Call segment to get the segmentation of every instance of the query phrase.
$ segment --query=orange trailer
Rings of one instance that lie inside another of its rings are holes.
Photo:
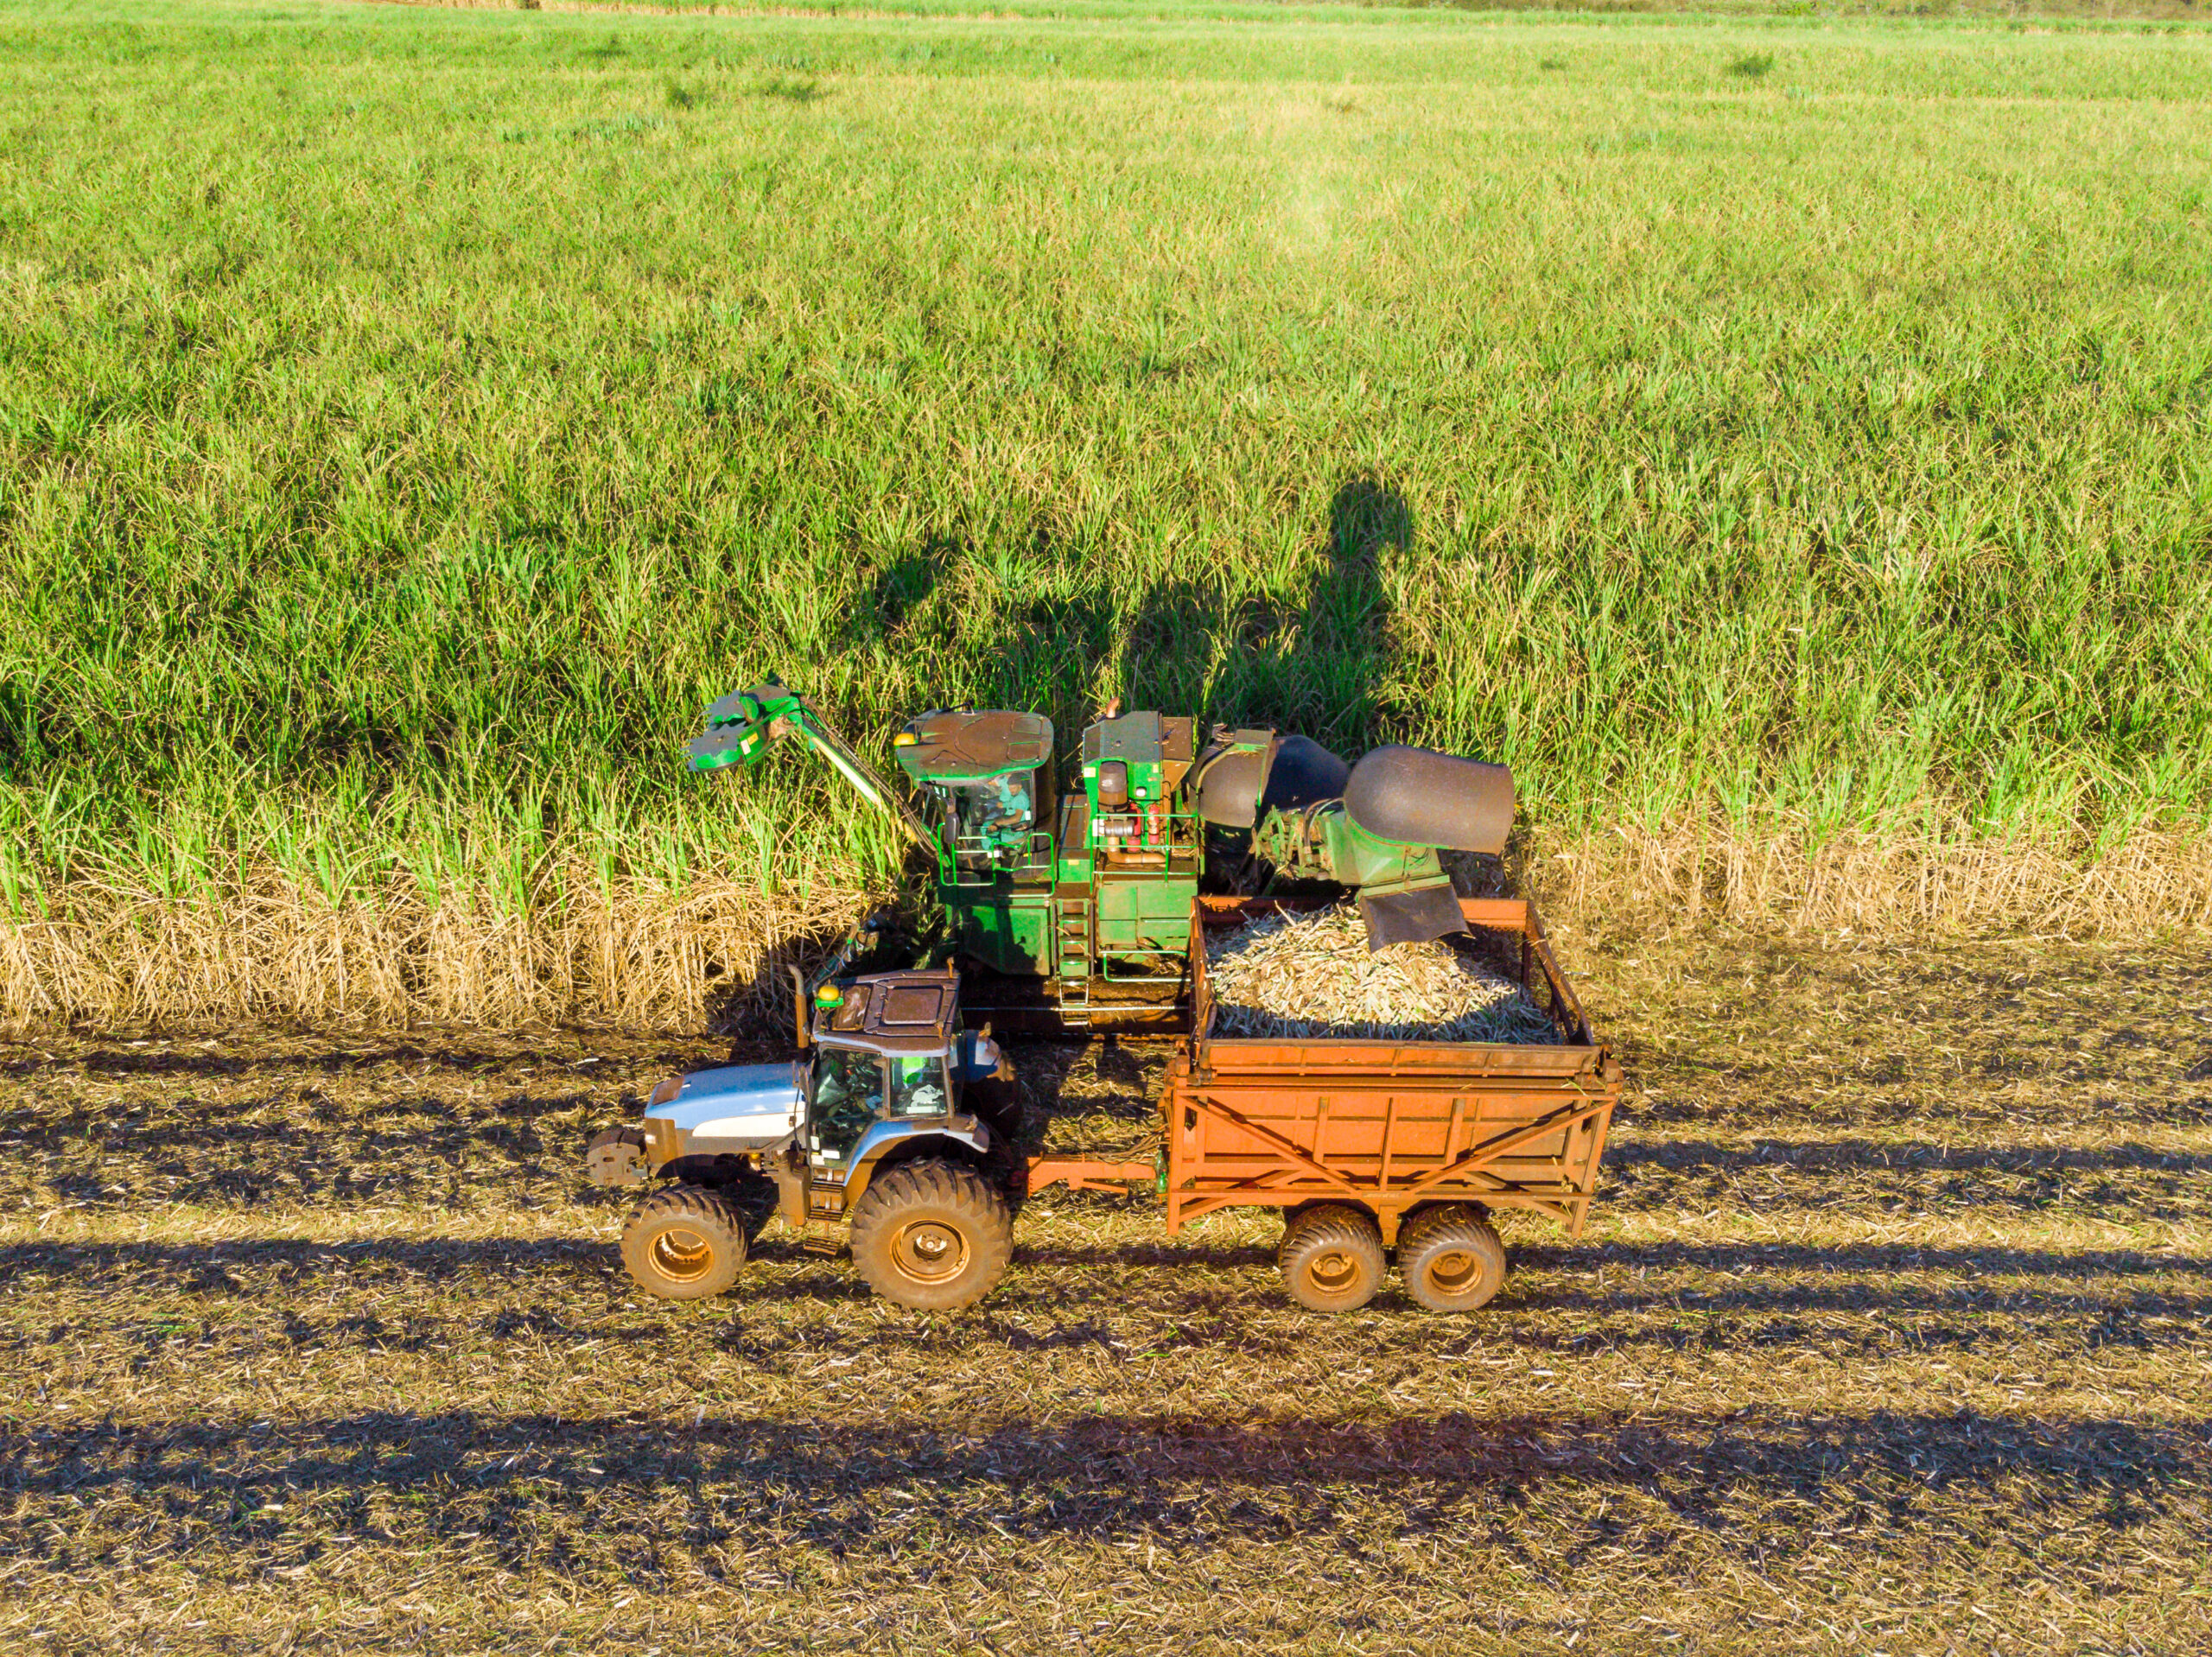
[[[1190,958],[1191,1037],[1170,1064],[1160,1102],[1166,1228],[1172,1234],[1198,1216],[1236,1206],[1269,1206],[1287,1211],[1280,1263],[1292,1297],[1314,1311],[1344,1311],[1363,1305],[1381,1287],[1392,1248],[1409,1292],[1433,1310],[1465,1311],[1487,1302],[1503,1281],[1506,1255],[1490,1216],[1505,1209],[1538,1212],[1579,1236],[1586,1221],[1622,1076],[1561,975],[1533,906],[1524,899],[1460,900],[1477,943],[1551,1016],[1561,1038],[1557,1045],[1217,1036],[1201,938],[1295,902],[1199,898]],[[1150,1170],[1042,1158],[1031,1165],[1030,1189],[1057,1182],[1092,1188]]]

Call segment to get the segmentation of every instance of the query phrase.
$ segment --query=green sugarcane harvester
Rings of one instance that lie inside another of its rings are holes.
[[[1502,853],[1512,817],[1514,790],[1508,768],[1423,749],[1385,746],[1350,765],[1306,737],[1217,727],[1200,748],[1195,721],[1144,711],[1104,716],[1083,733],[1079,789],[1058,789],[1052,723],[1040,714],[938,708],[910,721],[893,738],[893,753],[912,790],[893,786],[844,740],[804,695],[772,680],[715,700],[689,756],[696,771],[757,764],[779,739],[796,737],[815,750],[864,798],[890,815],[936,864],[936,894],[949,922],[949,952],[1000,975],[1042,981],[1063,1024],[1082,1026],[1172,1002],[1189,947],[1194,899],[1203,887],[1254,896],[1338,887],[1355,893],[1373,949],[1465,930],[1440,851]]]

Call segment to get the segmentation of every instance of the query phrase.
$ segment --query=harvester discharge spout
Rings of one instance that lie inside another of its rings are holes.
[[[1351,766],[1307,739],[1261,731],[1219,731],[1194,775],[1193,791],[1199,816],[1216,828],[1250,830],[1253,859],[1270,871],[1267,889],[1320,881],[1352,889],[1367,926],[1370,949],[1466,930],[1440,852],[1457,851],[1497,855],[1504,849],[1515,806],[1511,774],[1506,767],[1425,749],[1398,746],[1375,750]]]

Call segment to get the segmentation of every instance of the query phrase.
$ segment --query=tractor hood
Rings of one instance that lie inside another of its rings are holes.
[[[798,1063],[785,1063],[718,1068],[683,1076],[671,1097],[658,1098],[644,1112],[645,1121],[667,1121],[677,1130],[679,1155],[709,1155],[760,1150],[790,1135],[798,1125],[804,1101],[804,1070]]]

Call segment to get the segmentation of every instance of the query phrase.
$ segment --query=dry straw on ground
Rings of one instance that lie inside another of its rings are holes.
[[[2139,828],[2095,856],[2083,856],[2037,843],[2004,843],[1890,828],[1818,838],[1785,829],[1754,835],[1713,825],[1689,823],[1649,828],[1630,824],[1568,844],[1539,848],[1529,858],[1533,884],[1549,911],[1587,924],[1610,917],[1780,925],[1790,930],[1904,936],[2025,931],[2048,936],[2133,936],[2212,922],[2212,841],[2191,828]]]
[[[338,903],[267,870],[249,873],[231,889],[187,900],[107,886],[77,886],[48,894],[36,914],[0,923],[0,1024],[201,1026],[264,1019],[522,1025],[557,1023],[688,1031],[763,1017],[782,995],[781,958],[807,952],[855,919],[863,899],[854,893],[772,894],[738,881],[695,880],[677,889],[637,879],[604,884],[588,868],[550,873],[529,908],[518,914],[485,893],[452,888],[435,901],[409,880]]]
[[[1216,1005],[1213,1029],[1217,1036],[1343,1037],[1522,1043],[1557,1042],[1559,1032],[1513,981],[1447,941],[1408,943],[1371,952],[1357,908],[1342,904],[1306,914],[1268,916],[1207,938],[1207,971]]]
[[[846,888],[772,893],[734,879],[606,881],[581,862],[547,869],[522,911],[489,892],[454,886],[434,899],[405,878],[336,902],[269,867],[251,868],[194,898],[166,898],[118,880],[84,881],[29,893],[15,916],[0,915],[0,1029],[60,1025],[220,1026],[244,1019],[512,1025],[561,1022],[637,1030],[690,1030],[768,1016],[781,992],[780,959],[812,949],[859,915],[870,896]],[[2202,835],[2141,831],[2086,863],[2049,849],[1868,835],[1811,844],[1783,835],[1756,840],[1707,828],[1624,828],[1556,848],[1539,840],[1523,860],[1529,886],[1549,919],[1584,929],[1708,923],[1863,936],[2001,931],[2077,936],[2150,935],[2212,920],[2212,854]]]

